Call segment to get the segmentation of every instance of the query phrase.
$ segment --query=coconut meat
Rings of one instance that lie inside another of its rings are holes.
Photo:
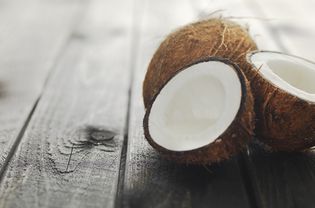
[[[275,52],[270,52],[267,51],[263,52],[259,52],[255,53],[250,56],[250,60],[259,71],[259,72],[264,78],[268,80],[274,85],[291,94],[300,98],[311,102],[315,102],[315,64],[304,59],[293,56],[288,55]]]
[[[163,148],[174,151],[187,151],[199,148],[209,144],[216,140],[229,126],[235,118],[240,107],[242,92],[241,83],[237,74],[233,67],[220,61],[209,61],[196,64],[180,72],[169,81],[162,89],[152,104],[148,120],[148,129],[152,140]]]

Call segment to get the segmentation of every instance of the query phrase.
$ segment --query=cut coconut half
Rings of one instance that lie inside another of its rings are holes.
[[[212,58],[205,61],[200,61],[181,70],[164,85],[147,109],[144,121],[144,128],[146,137],[152,145],[166,156],[180,162],[191,163],[209,163],[222,160],[239,151],[251,139],[253,127],[252,122],[253,116],[252,99],[249,87],[238,67],[225,60]]]
[[[297,57],[279,53],[275,52],[261,52],[259,53],[254,53],[251,57],[251,61],[256,68],[260,68],[259,72],[261,73],[263,77],[276,86],[287,92],[300,98],[311,102],[315,102],[315,64],[303,59]]]
[[[253,91],[256,98],[256,102],[258,122],[257,126],[258,138],[260,138],[275,150],[285,150],[289,151],[305,149],[315,145],[315,64],[307,60],[295,56],[269,51],[260,51],[249,54],[247,60],[256,72],[256,74],[251,82]]]

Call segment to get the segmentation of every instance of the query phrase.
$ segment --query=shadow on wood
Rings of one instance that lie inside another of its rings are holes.
[[[249,170],[251,173],[254,186],[257,188],[257,197],[261,203],[261,207],[314,207],[315,189],[315,152],[311,151],[290,153],[284,152],[272,153],[264,151],[264,150],[256,144],[250,150],[249,155],[246,159]]]
[[[154,159],[143,161],[139,161],[136,163],[145,163],[148,169],[138,169],[137,175],[129,176],[132,185],[125,192],[124,201],[125,207],[133,207],[137,208],[146,207],[210,207],[231,207],[232,204],[235,207],[248,207],[248,202],[240,175],[240,171],[235,158],[220,164],[209,166],[190,166],[180,165],[164,160],[157,155]]]

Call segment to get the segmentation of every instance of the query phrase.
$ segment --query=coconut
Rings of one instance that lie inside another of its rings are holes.
[[[246,54],[249,52],[257,49],[256,44],[249,35],[247,30],[232,21],[224,19],[217,19],[215,18],[194,23],[186,26],[170,34],[166,38],[161,44],[155,53],[149,65],[143,85],[143,94],[144,104],[146,108],[148,107],[153,98],[160,90],[163,85],[180,70],[184,67],[190,65],[198,60],[205,59],[209,57],[218,57],[225,58],[240,66],[244,65],[246,62]]]
[[[203,59],[177,70],[176,74],[164,83],[148,106],[144,119],[144,130],[145,136],[151,145],[163,155],[167,158],[181,163],[192,164],[207,164],[220,161],[228,158],[243,149],[253,136],[254,121],[253,98],[250,89],[249,83],[246,79],[238,66],[225,59],[216,58]]]
[[[290,55],[277,52],[267,51],[257,51],[248,54],[247,58],[248,66],[243,65],[243,69],[251,83],[253,93],[255,97],[255,109],[257,117],[256,132],[257,138],[264,142],[273,150],[292,151],[305,149],[315,145],[315,64],[305,59]]]
[[[252,137],[254,125],[253,99],[249,84],[238,66],[246,65],[246,54],[250,51],[257,49],[256,45],[249,35],[247,30],[232,21],[224,19],[210,19],[188,25],[170,34],[161,44],[155,53],[149,65],[143,85],[143,96],[146,113],[144,119],[144,133],[150,144],[167,158],[181,163],[200,164],[208,164],[226,159],[243,149]]]

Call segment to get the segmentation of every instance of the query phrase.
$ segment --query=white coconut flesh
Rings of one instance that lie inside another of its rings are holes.
[[[152,140],[163,148],[174,151],[186,151],[199,148],[209,144],[216,140],[229,126],[235,118],[240,107],[242,92],[241,83],[237,74],[233,67],[220,61],[209,61],[196,64],[182,71],[175,76],[165,85],[156,98],[152,105],[148,121],[148,129]]]
[[[275,86],[295,96],[300,98],[311,102],[315,102],[315,64],[304,59],[288,55],[275,52],[269,52],[261,52],[255,53],[250,56],[250,59],[256,68],[260,68],[259,72],[263,77],[271,82]]]

